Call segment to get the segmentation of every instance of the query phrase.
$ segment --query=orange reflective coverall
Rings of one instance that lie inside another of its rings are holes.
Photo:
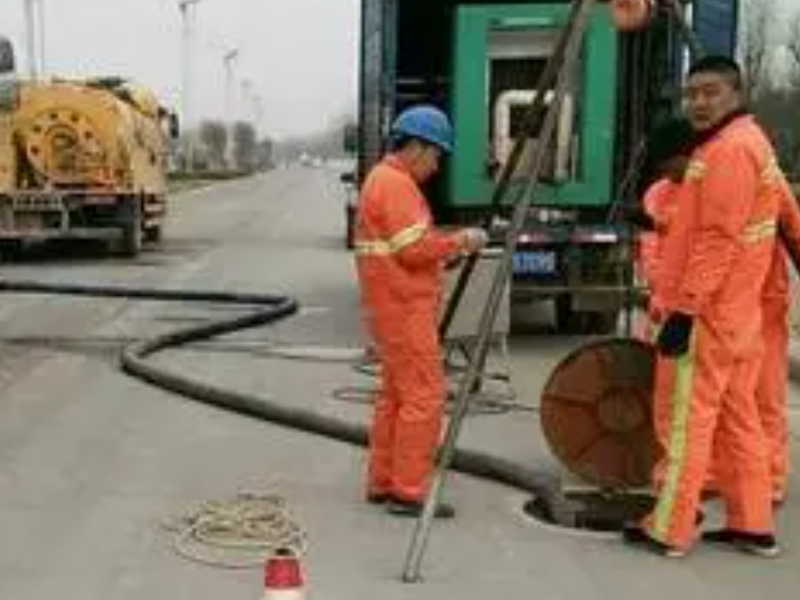
[[[643,341],[650,342],[653,338],[652,324],[659,321],[662,313],[661,307],[663,303],[660,299],[660,273],[663,254],[663,241],[675,211],[676,198],[680,185],[673,182],[667,178],[662,178],[651,185],[648,189],[643,200],[644,209],[651,217],[655,224],[655,230],[642,233],[640,237],[639,250],[639,262],[638,269],[641,277],[649,288],[650,296],[648,307],[648,314],[637,327],[637,337]]]
[[[695,152],[678,197],[676,213],[665,240],[662,276],[664,312],[681,312],[695,317],[689,353],[675,359],[661,358],[658,363],[654,409],[658,435],[664,445],[664,455],[653,476],[658,498],[653,512],[644,519],[643,526],[653,538],[673,547],[686,548],[694,542],[697,508],[713,452],[718,484],[727,508],[727,527],[753,533],[772,533],[773,525],[766,442],[754,395],[762,360],[762,289],[773,258],[782,177],[769,142],[750,116],[737,118]]]
[[[420,501],[425,497],[441,429],[446,389],[437,330],[437,317],[443,279],[443,263],[459,253],[460,244],[455,236],[442,233],[434,228],[426,200],[408,171],[396,156],[390,154],[372,170],[364,184],[359,204],[355,241],[356,259],[361,292],[362,307],[366,324],[373,337],[381,367],[381,388],[377,398],[370,435],[370,451],[368,471],[368,495],[389,495],[402,501]]]
[[[786,495],[789,466],[789,437],[787,396],[789,324],[789,281],[786,246],[795,257],[800,257],[800,211],[788,184],[784,181],[782,187],[784,192],[781,198],[779,221],[782,242],[776,245],[771,268],[764,287],[762,308],[763,316],[764,354],[762,370],[757,389],[756,397],[769,448],[773,496],[776,501],[783,501]]]
[[[762,326],[764,351],[761,370],[756,390],[756,400],[767,443],[773,498],[777,502],[782,502],[786,496],[790,458],[787,396],[789,323],[789,283],[787,257],[787,245],[795,257],[800,258],[800,211],[789,186],[785,183],[779,211],[779,225],[782,235],[774,250],[772,263],[764,287],[762,297]],[[713,465],[703,492],[713,496],[719,495]]]

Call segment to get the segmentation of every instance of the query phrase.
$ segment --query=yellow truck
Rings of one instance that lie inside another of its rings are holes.
[[[11,70],[0,76],[0,243],[9,244],[48,239],[105,239],[129,256],[138,255],[144,241],[160,241],[166,211],[166,175],[170,136],[178,136],[175,116],[160,106],[153,92],[120,78],[73,80],[23,81],[13,76],[13,57]],[[9,55],[0,51],[0,58]]]

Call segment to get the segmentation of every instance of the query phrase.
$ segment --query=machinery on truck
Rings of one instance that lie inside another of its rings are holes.
[[[641,166],[645,135],[660,121],[678,110],[685,57],[677,23],[666,15],[667,4],[662,0],[654,22],[641,32],[621,34],[614,28],[608,3],[597,4],[587,32],[581,59],[573,72],[543,179],[515,253],[511,301],[554,300],[558,329],[605,333],[612,331],[632,280],[632,246],[627,228],[619,221],[617,207],[640,192],[646,176]],[[435,187],[427,191],[439,224],[482,224],[490,213],[501,219],[511,211],[509,206],[491,207],[494,178],[506,160],[533,96],[536,83],[569,17],[570,2],[557,0],[500,2],[444,0],[413,2],[393,0],[362,0],[360,99],[357,181],[362,180],[387,147],[389,127],[395,115],[411,104],[426,102],[439,106],[452,117],[456,134],[455,150]],[[736,36],[737,3],[714,0],[690,0],[694,29],[709,51],[732,55]],[[521,186],[537,141],[535,131],[529,142],[515,178]]]
[[[160,241],[166,211],[166,178],[169,137],[178,135],[176,118],[160,105],[150,90],[121,78],[33,81],[22,80],[13,75],[13,53],[7,44],[4,56],[8,58],[0,96],[0,243],[17,245],[29,241],[76,238],[106,240],[117,245],[126,256],[138,255],[144,241]]]

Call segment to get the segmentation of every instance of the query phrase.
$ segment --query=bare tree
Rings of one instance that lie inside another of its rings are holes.
[[[235,122],[233,133],[234,151],[234,158],[235,164],[240,170],[249,171],[255,168],[256,155],[257,151],[257,136],[256,131],[252,124],[248,122]]]
[[[790,19],[788,30],[789,33],[786,48],[793,63],[791,70],[793,87],[800,88],[800,10]]]
[[[744,11],[744,28],[741,41],[742,53],[742,63],[746,84],[746,91],[749,98],[754,99],[770,82],[769,62],[770,54],[770,36],[773,30],[775,10],[775,0],[746,0],[743,5]]]
[[[210,158],[216,168],[222,168],[224,165],[224,159],[226,152],[228,141],[228,132],[224,123],[217,121],[204,121],[200,126],[199,136],[201,141],[206,148]]]

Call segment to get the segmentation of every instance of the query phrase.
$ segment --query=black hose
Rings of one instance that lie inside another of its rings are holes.
[[[368,437],[366,427],[336,417],[324,416],[307,409],[290,407],[253,395],[238,392],[195,380],[162,366],[156,366],[145,359],[157,352],[240,330],[275,322],[295,314],[300,306],[296,300],[285,296],[227,293],[210,291],[191,291],[43,283],[37,282],[0,280],[0,292],[122,298],[169,301],[210,302],[263,307],[251,314],[186,328],[127,345],[121,352],[121,366],[125,372],[158,387],[207,404],[298,430],[365,447]],[[564,525],[572,525],[572,514],[560,493],[556,478],[553,474],[528,468],[512,461],[479,451],[458,449],[451,465],[456,471],[513,487],[533,494],[548,501],[558,521]]]

